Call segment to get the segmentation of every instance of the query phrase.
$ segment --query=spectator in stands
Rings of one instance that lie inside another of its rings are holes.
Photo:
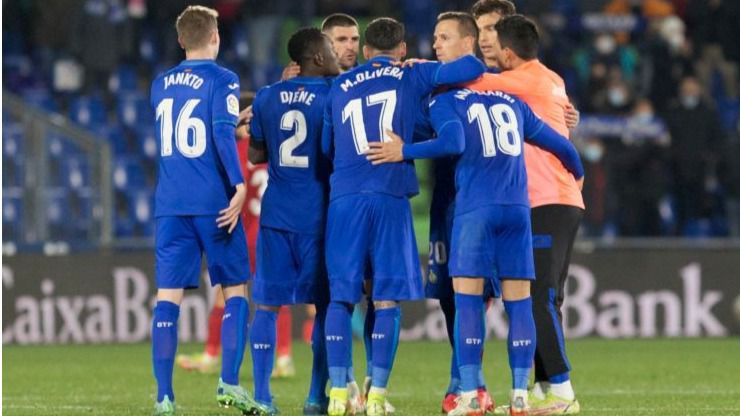
[[[642,76],[640,80],[642,86],[640,91],[650,98],[658,112],[662,112],[666,110],[672,97],[676,96],[678,84],[685,76],[694,75],[692,43],[685,38],[685,26],[682,20],[674,15],[663,19],[654,21],[649,25],[647,35],[641,46]]]
[[[698,59],[696,66],[698,75],[705,89],[711,92],[712,80],[714,71],[719,71],[723,81],[723,89],[726,97],[733,99],[738,98],[738,62],[740,58],[740,3],[736,0],[693,0],[688,5],[686,12],[686,18],[691,36],[694,42],[696,55]]]
[[[592,44],[581,48],[577,51],[574,57],[574,63],[579,73],[582,82],[587,81],[592,67],[599,64],[605,65],[610,70],[615,67],[621,72],[624,79],[629,82],[633,79],[638,62],[638,55],[634,47],[628,44],[624,45],[619,44],[613,34],[609,33],[599,33],[594,36]]]
[[[619,143],[613,163],[614,185],[619,208],[617,212],[619,233],[623,236],[658,236],[661,232],[661,219],[659,211],[659,203],[666,194],[668,188],[666,163],[668,158],[666,147],[669,143],[668,134],[661,120],[656,119],[652,103],[645,98],[637,100],[626,123],[626,132]]]
[[[590,110],[599,113],[611,115],[626,115],[630,110],[633,104],[634,96],[632,89],[629,84],[622,79],[619,71],[613,69],[607,76],[609,79],[605,84],[603,88],[593,92],[588,106]]]
[[[723,134],[718,116],[712,104],[704,98],[702,86],[696,77],[686,77],[681,82],[677,99],[664,115],[671,135],[670,167],[672,171],[673,187],[673,194],[675,198],[678,232],[684,233],[694,226],[698,220],[709,217],[711,209],[711,201],[707,187],[715,173],[720,151],[723,143]]]

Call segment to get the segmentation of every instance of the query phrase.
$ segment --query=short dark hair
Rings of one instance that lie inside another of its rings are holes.
[[[326,37],[318,28],[312,27],[304,27],[293,33],[289,39],[287,49],[288,47],[288,53],[291,59],[299,64],[304,61],[313,57],[315,54],[320,52],[322,43]]]
[[[496,12],[502,16],[508,16],[516,13],[516,6],[511,0],[479,0],[471,7],[471,12],[474,18],[476,19],[485,14]]]
[[[539,32],[534,22],[523,15],[515,15],[507,16],[498,21],[495,26],[499,41],[502,49],[507,48],[511,49],[516,55],[525,60],[530,60],[536,58],[538,54],[539,44]]]
[[[403,24],[392,18],[386,17],[382,17],[374,20],[369,23],[365,31],[365,44],[381,51],[390,51],[397,47],[400,43],[404,41],[405,33],[405,29]]]
[[[350,27],[354,26],[357,27],[359,26],[357,20],[351,16],[347,14],[341,13],[335,13],[326,17],[323,21],[321,25],[321,31],[328,31],[335,27]]]
[[[464,12],[451,11],[447,12],[444,12],[438,15],[437,19],[437,23],[447,20],[453,20],[457,22],[460,34],[464,37],[467,36],[471,36],[477,39],[478,35],[478,29],[475,21],[471,14]]]

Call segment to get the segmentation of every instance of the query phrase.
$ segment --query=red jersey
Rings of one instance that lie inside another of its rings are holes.
[[[257,236],[259,228],[259,221],[262,197],[267,186],[268,176],[266,164],[254,165],[248,161],[249,136],[237,141],[237,147],[242,171],[247,188],[247,197],[242,212],[242,220],[248,243],[251,273],[255,273],[256,250]]]

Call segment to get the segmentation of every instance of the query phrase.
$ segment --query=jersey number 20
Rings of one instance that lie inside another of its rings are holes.
[[[503,153],[513,156],[517,156],[521,154],[521,149],[522,145],[518,127],[518,122],[514,110],[509,106],[505,104],[495,104],[486,111],[485,105],[481,103],[475,103],[469,107],[467,114],[469,123],[477,121],[482,143],[484,157],[494,157],[497,153],[496,148]],[[495,144],[494,141],[494,130],[492,124],[495,125]]]
[[[196,158],[200,156],[205,152],[206,146],[206,130],[205,123],[199,118],[191,116],[195,108],[199,103],[201,99],[189,99],[181,109],[177,118],[174,130],[173,127],[173,111],[174,99],[170,98],[166,98],[161,101],[156,109],[156,119],[161,121],[160,129],[161,145],[161,156],[165,157],[173,154],[172,137],[174,131],[176,147],[183,156],[190,158]],[[192,142],[189,137],[191,132],[192,132]]]

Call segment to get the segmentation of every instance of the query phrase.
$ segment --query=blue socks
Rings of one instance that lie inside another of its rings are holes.
[[[372,335],[372,387],[381,388],[386,388],[396,353],[400,331],[400,306],[395,307],[375,310],[375,323]]]
[[[352,307],[347,304],[339,302],[331,302],[328,309],[325,326],[325,337],[330,379],[333,388],[346,388],[348,377],[348,371],[352,364],[351,355],[352,338],[351,325],[351,317]]]
[[[314,403],[323,403],[326,399],[326,384],[328,380],[328,370],[326,346],[324,333],[327,310],[327,305],[321,305],[317,304],[312,335],[312,341],[313,363],[312,367],[311,380],[308,397],[308,401]]]
[[[239,385],[239,372],[243,358],[244,353],[247,340],[247,325],[249,313],[249,309],[247,301],[244,297],[237,296],[226,300],[222,324],[222,332],[221,336],[222,344],[222,363],[221,378],[225,384],[235,385]]]
[[[552,376],[548,379],[551,384],[556,384],[563,383],[570,380],[569,376],[569,372],[566,372]]]
[[[272,399],[269,382],[274,363],[276,335],[276,328],[277,312],[257,308],[250,332],[250,344],[253,363],[253,373],[255,393],[255,399],[260,402],[266,404],[272,404]]]
[[[512,373],[513,389],[527,390],[529,374],[534,356],[536,345],[536,332],[534,320],[532,312],[532,301],[531,296],[527,298],[515,301],[510,301],[504,300],[505,309],[509,319],[509,330],[507,344],[509,358],[509,362]]]
[[[481,370],[481,363],[484,337],[485,333],[482,310],[483,310],[483,301],[481,295],[470,295],[455,293],[455,299],[456,307],[455,336],[457,359],[460,375],[460,389],[464,392],[477,390],[479,386],[479,377]]]
[[[373,301],[368,298],[363,331],[363,339],[365,348],[366,360],[367,377],[372,377],[372,334],[374,330],[375,322],[375,309]]]
[[[157,397],[157,401],[161,402],[166,394],[172,402],[175,399],[172,384],[172,378],[174,362],[177,346],[178,339],[177,330],[177,324],[180,309],[177,304],[167,301],[158,301],[154,310],[152,326],[152,359],[154,374],[158,386]]]

